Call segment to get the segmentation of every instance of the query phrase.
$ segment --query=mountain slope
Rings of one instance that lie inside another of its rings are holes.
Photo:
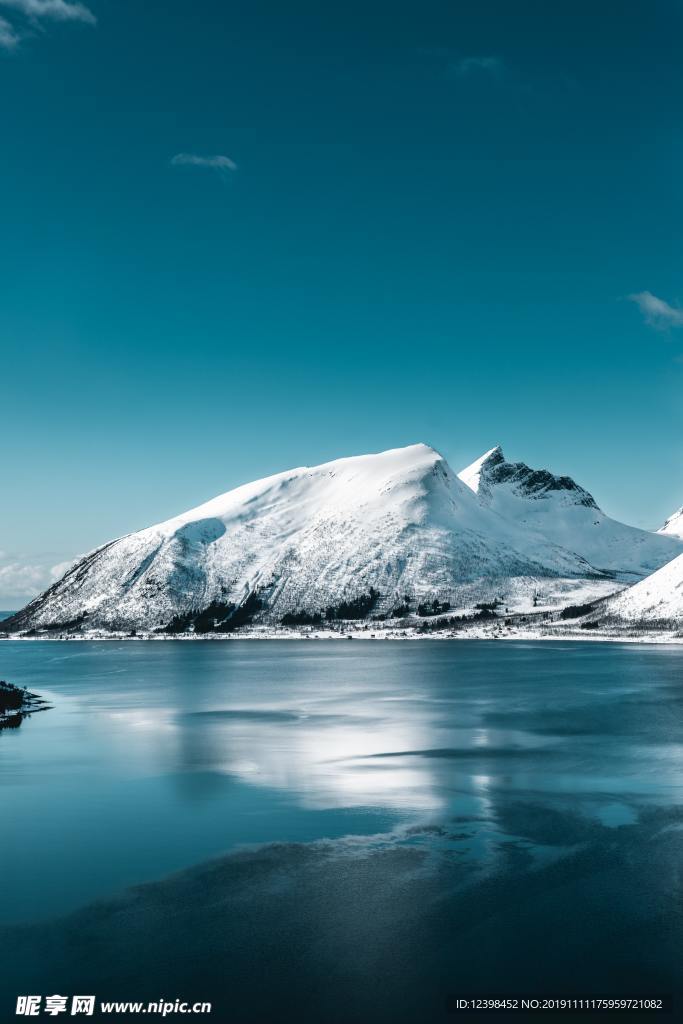
[[[46,628],[79,629],[231,628],[253,619],[276,623],[290,613],[318,614],[337,607],[342,618],[370,610],[390,612],[395,606],[427,599],[456,602],[459,588],[470,581],[549,577],[596,577],[594,569],[581,556],[563,549],[531,528],[501,518],[495,510],[482,505],[433,448],[420,444],[379,454],[342,459],[312,468],[299,468],[239,487],[173,519],[106,544],[82,558],[62,579],[2,626],[17,631]]]
[[[557,476],[546,470],[535,470],[522,463],[511,463],[506,460],[500,447],[492,449],[457,475],[476,494],[482,505],[521,527],[527,527],[543,534],[549,541],[573,551],[598,569],[628,583],[643,578],[683,552],[683,542],[680,538],[655,534],[622,524],[606,515],[599,507],[592,496],[567,476]]]
[[[664,524],[657,532],[660,534],[683,538],[683,507],[681,507],[666,520]]]
[[[681,555],[639,583],[608,600],[600,606],[599,620],[616,620],[624,624],[644,625],[648,624],[674,628],[683,625],[683,555]]]

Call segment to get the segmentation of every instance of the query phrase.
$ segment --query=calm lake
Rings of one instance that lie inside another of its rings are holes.
[[[683,806],[683,648],[580,643],[327,641],[295,642],[9,642],[0,643],[0,677],[49,697],[53,707],[0,734],[2,926],[4,1000],[26,991],[60,992],[69,985],[110,998],[176,997],[190,991],[216,1003],[214,1019],[351,1021],[448,1019],[445,1000],[460,993],[581,992],[635,996],[678,992],[682,910]]]

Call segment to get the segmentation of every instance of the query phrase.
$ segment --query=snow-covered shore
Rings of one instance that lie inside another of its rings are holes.
[[[42,634],[24,635],[0,634],[0,641],[43,641],[58,642],[111,641],[202,642],[269,641],[273,640],[286,641],[332,640],[337,641],[473,641],[573,641],[586,642],[673,645],[683,644],[683,630],[638,629],[632,626],[624,630],[592,628],[587,629],[558,622],[506,626],[499,620],[453,628],[423,630],[419,625],[406,626],[383,623],[345,623],[343,628],[262,626],[253,626],[227,633],[186,633],[172,634],[156,632],[109,632],[93,630],[77,634]]]

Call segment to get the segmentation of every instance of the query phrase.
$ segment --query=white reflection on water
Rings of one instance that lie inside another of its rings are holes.
[[[429,763],[405,763],[399,758],[382,762],[362,759],[394,751],[423,749],[430,744],[433,731],[426,717],[414,715],[413,723],[396,714],[384,714],[384,718],[329,712],[322,715],[309,711],[297,717],[284,708],[261,709],[263,717],[254,716],[254,709],[230,709],[199,715],[183,728],[200,731],[200,757],[193,763],[202,770],[236,774],[247,784],[274,788],[296,794],[302,806],[316,809],[373,806],[401,809],[418,808],[422,811],[434,811],[445,804],[435,785],[434,772]],[[268,720],[269,715],[282,714],[282,719]]]
[[[646,803],[683,803],[680,686],[681,651],[665,652],[578,645],[563,651],[547,646],[476,644],[383,644],[356,650],[340,644],[169,644],[82,644],[73,657],[56,657],[52,644],[4,644],[3,676],[50,696],[55,709],[36,716],[0,741],[0,796],[9,843],[0,843],[0,863],[14,883],[0,913],[17,920],[70,907],[126,885],[153,878],[248,843],[376,834],[428,824],[442,826],[461,859],[469,855],[490,867],[500,855],[501,842],[526,843],[515,807],[520,802],[543,805],[544,814],[575,812],[604,827],[628,827]]]

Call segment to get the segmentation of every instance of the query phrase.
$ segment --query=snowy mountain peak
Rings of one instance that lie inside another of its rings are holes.
[[[683,538],[683,507],[681,507],[667,519],[661,528],[656,532],[663,534]]]
[[[486,452],[478,459],[465,469],[458,474],[459,479],[463,481],[474,493],[478,493],[483,472],[486,475],[489,470],[501,462],[505,461],[501,446],[497,445]]]
[[[339,459],[313,467],[300,467],[242,485],[171,519],[108,543],[84,556],[52,587],[2,625],[10,631],[57,630],[75,634],[84,631],[228,632],[251,623],[290,625],[370,616],[391,617],[400,609],[421,615],[424,608],[462,608],[477,602],[513,603],[514,594],[533,591],[541,580],[584,580],[636,579],[682,552],[683,541],[634,529],[606,518],[587,493],[568,479],[507,462],[500,448],[494,448],[458,477],[438,451],[423,443],[380,453]]]
[[[534,469],[522,462],[510,462],[505,459],[502,449],[496,446],[458,474],[460,480],[472,490],[481,504],[506,519],[527,527],[533,527],[554,543],[578,553],[598,570],[614,574],[624,581],[639,579],[658,568],[679,553],[674,529],[666,530],[671,536],[663,537],[619,523],[608,516],[600,509],[592,495],[568,476],[559,476],[545,469]],[[679,525],[683,538],[683,517]],[[665,548],[662,541],[669,542]]]
[[[564,502],[581,505],[589,508],[598,509],[595,499],[569,476],[558,476],[544,469],[540,470],[534,469],[521,462],[513,463],[506,461],[501,446],[496,446],[458,474],[459,478],[485,501],[490,502],[494,488],[503,485],[520,497],[545,499],[554,492],[562,494]]]
[[[270,476],[239,486],[188,511],[156,525],[143,532],[161,532],[165,535],[172,534],[187,523],[217,519],[227,526],[237,517],[245,519],[245,505],[250,513],[259,514],[264,505],[273,508],[290,500],[296,492],[297,500],[306,504],[310,495],[317,504],[329,504],[338,509],[367,504],[399,482],[406,486],[416,483],[438,465],[446,463],[441,454],[426,444],[419,443],[405,447],[388,450],[380,453],[340,458],[314,467],[304,466]]]

